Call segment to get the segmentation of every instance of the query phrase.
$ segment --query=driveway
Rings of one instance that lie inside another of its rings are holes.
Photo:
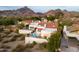
[[[62,51],[60,52],[79,52],[79,41],[74,38],[69,38],[68,43],[67,40],[63,39],[65,38],[62,38],[61,43],[61,49]],[[68,44],[68,48],[67,46]]]

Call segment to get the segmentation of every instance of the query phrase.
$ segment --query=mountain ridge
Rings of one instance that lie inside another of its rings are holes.
[[[78,16],[79,14],[79,12],[70,11],[72,12],[65,10],[58,9],[54,10],[50,10],[44,13],[40,12],[35,12],[29,8],[25,6],[25,7],[20,8],[15,10],[2,10],[4,11],[0,10],[0,16],[35,16],[33,17],[37,16],[36,17],[42,16],[41,17],[50,15],[54,15],[53,16],[58,13],[62,13],[66,16],[72,17],[73,16]]]

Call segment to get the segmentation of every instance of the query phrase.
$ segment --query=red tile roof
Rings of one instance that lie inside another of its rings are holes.
[[[30,24],[30,22],[31,24],[33,20],[26,20],[25,22]]]
[[[43,30],[43,28],[36,28],[39,30]]]
[[[52,22],[48,22],[46,25],[46,28],[56,28],[56,24]]]
[[[44,22],[39,22],[38,25],[40,25],[45,26],[43,25],[47,23]]]
[[[39,22],[39,25],[45,26],[43,25],[46,24],[46,28],[56,28],[56,24],[53,22],[46,22],[48,23],[44,22]]]

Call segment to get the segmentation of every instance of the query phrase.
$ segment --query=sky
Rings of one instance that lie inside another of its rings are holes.
[[[46,12],[50,10],[61,9],[62,10],[75,11],[79,11],[79,6],[29,6],[27,7],[35,11],[36,12]],[[16,9],[24,7],[25,6],[0,6],[0,10],[16,10]]]

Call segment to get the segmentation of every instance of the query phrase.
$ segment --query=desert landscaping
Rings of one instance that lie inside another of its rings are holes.
[[[79,12],[76,12],[64,10],[59,9],[53,10],[47,11],[49,12],[41,13],[37,13],[32,10],[31,9],[27,7],[25,7],[15,10],[6,10],[0,11],[0,52],[79,52]]]

